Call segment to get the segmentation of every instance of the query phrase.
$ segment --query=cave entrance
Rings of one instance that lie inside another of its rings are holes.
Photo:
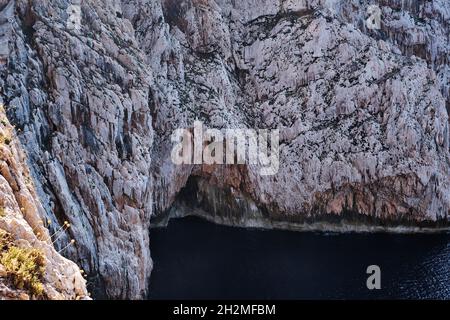
[[[185,186],[180,191],[171,207],[163,213],[158,214],[153,218],[151,223],[152,227],[156,227],[167,226],[170,219],[191,216],[196,216],[218,224],[233,226],[249,227],[272,228],[271,222],[267,215],[265,210],[258,207],[256,203],[247,195],[232,189],[232,187],[220,187],[199,176],[190,176]]]

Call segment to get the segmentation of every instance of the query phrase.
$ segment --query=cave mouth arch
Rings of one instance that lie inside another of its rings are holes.
[[[251,196],[224,184],[220,186],[211,182],[208,178],[197,175],[190,175],[185,184],[177,194],[174,201],[168,209],[153,216],[151,222],[151,228],[167,226],[171,218],[181,218],[191,216],[199,217],[215,224],[246,228],[287,230],[292,231],[339,232],[356,232],[421,233],[445,233],[450,231],[450,222],[444,219],[435,221],[417,221],[405,215],[397,217],[378,217],[359,213],[352,210],[344,210],[340,215],[324,213],[324,208],[316,208],[313,215],[295,214],[287,214],[279,211],[275,208],[269,209],[255,202]]]

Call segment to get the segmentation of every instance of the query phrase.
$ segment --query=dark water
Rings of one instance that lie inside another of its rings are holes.
[[[155,262],[150,287],[150,299],[345,299],[388,298],[450,299],[450,235],[340,234],[305,233],[282,231],[264,231],[234,228],[214,225],[199,219],[190,217],[171,221],[167,229],[151,229],[151,251]],[[381,290],[369,291],[366,286],[366,267],[373,264],[381,266]]]

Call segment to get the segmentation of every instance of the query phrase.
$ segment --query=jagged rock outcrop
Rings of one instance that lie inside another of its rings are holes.
[[[269,220],[299,220],[350,211],[381,219],[418,221],[448,219],[448,128],[445,101],[440,93],[438,81],[426,62],[414,56],[404,56],[394,44],[365,35],[353,24],[346,24],[339,18],[345,5],[337,6],[325,1],[268,1],[258,7],[250,1],[235,2],[221,1],[214,3],[198,1],[174,2],[164,0],[160,16],[130,17],[136,21],[136,30],[166,19],[167,12],[180,12],[170,17],[169,26],[161,22],[161,30],[155,34],[168,33],[166,42],[156,40],[147,52],[148,59],[161,61],[157,53],[165,48],[170,59],[161,64],[168,74],[159,81],[166,81],[159,96],[172,101],[158,102],[156,109],[184,111],[172,115],[156,116],[155,125],[160,146],[168,145],[167,123],[177,126],[189,126],[196,117],[204,120],[208,126],[217,128],[234,127],[281,129],[281,169],[274,177],[260,177],[257,169],[249,167],[237,173],[221,167],[216,170],[195,167],[186,169],[180,174],[180,169],[170,164],[169,149],[158,149],[155,170],[163,167],[163,181],[154,189],[162,194],[159,211],[167,209],[179,189],[192,174],[210,180],[211,184],[233,189],[245,198],[250,198]],[[171,67],[184,71],[170,73]],[[139,42],[148,44],[146,37]],[[172,108],[164,108],[169,102]],[[165,183],[172,180],[179,183]]]
[[[34,189],[33,181],[27,167],[27,160],[15,135],[14,129],[8,122],[2,105],[0,105],[0,299],[27,299],[34,298],[57,299],[85,299],[89,297],[86,288],[86,281],[83,277],[77,265],[61,256],[61,254],[54,249],[51,236],[44,224],[45,218],[45,212]],[[17,287],[14,280],[16,270],[2,264],[6,259],[7,251],[5,247],[10,243],[18,248],[26,250],[30,248],[35,249],[42,253],[44,270],[42,279],[38,279],[42,284],[42,292],[39,297],[32,295],[26,287]]]
[[[152,137],[151,118],[148,107],[150,74],[144,66],[144,57],[137,48],[131,23],[117,17],[113,4],[96,1],[83,1],[83,24],[86,28],[83,34],[66,29],[69,1],[65,1],[65,7],[55,6],[52,1],[8,1],[2,9],[2,16],[9,21],[4,27],[10,42],[7,63],[4,67],[1,85],[8,114],[22,131],[21,140],[27,148],[32,163],[36,164],[34,173],[41,202],[55,228],[59,228],[58,221],[68,220],[77,243],[67,254],[88,272],[97,288],[106,288],[107,296],[139,298],[146,292],[146,282],[152,267],[148,246],[148,229],[150,221],[152,184],[148,176]],[[68,237],[61,237],[58,248],[68,241]],[[96,279],[97,271],[103,276]]]
[[[260,0],[130,0],[100,1],[96,0],[26,1],[0,0],[0,63],[0,96],[10,120],[21,129],[20,139],[28,154],[31,172],[43,211],[56,230],[65,219],[72,224],[71,232],[57,242],[58,250],[74,236],[78,243],[65,254],[88,271],[97,297],[140,298],[145,296],[152,265],[149,249],[150,217],[186,213],[175,212],[190,203],[216,221],[244,225],[269,226],[298,226],[323,220],[340,222],[344,218],[366,219],[374,225],[435,226],[448,223],[450,204],[450,174],[448,117],[446,107],[449,74],[448,49],[449,3],[445,1],[402,1]],[[175,128],[191,128],[196,118],[211,128],[255,128],[280,130],[280,170],[275,176],[260,176],[259,167],[252,165],[230,166],[173,165],[170,156],[173,145],[170,139]],[[382,29],[375,31],[363,28],[368,3],[379,3],[383,13]],[[71,5],[81,5],[80,29],[69,26]]]
[[[449,68],[450,60],[450,9],[446,0],[435,1],[417,0],[382,0],[378,1],[358,0],[338,2],[332,7],[340,18],[357,26],[364,32],[378,39],[383,39],[393,43],[404,54],[408,56],[414,55],[427,61],[429,66],[436,72],[439,86],[446,102],[448,112],[450,108],[450,72]],[[366,28],[363,22],[367,17],[365,10],[369,5],[375,3],[379,4],[382,13],[381,30],[371,30]]]

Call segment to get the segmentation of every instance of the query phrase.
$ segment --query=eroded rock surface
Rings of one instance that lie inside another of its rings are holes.
[[[85,299],[89,297],[86,288],[86,281],[83,277],[77,265],[66,259],[53,247],[52,238],[46,227],[45,212],[34,189],[33,181],[27,167],[26,155],[21,151],[22,148],[16,137],[14,129],[9,123],[5,115],[3,108],[0,104],[0,246],[0,257],[6,254],[6,242],[10,242],[20,248],[34,248],[43,253],[45,268],[43,279],[38,280],[43,284],[43,292],[40,297],[34,296],[25,288],[18,288],[11,277],[14,272],[2,264],[3,259],[0,259],[0,299],[14,299],[27,300],[33,298],[58,299]]]
[[[323,219],[340,219],[348,214],[367,218],[376,224],[384,222],[417,226],[448,222],[450,203],[448,106],[449,96],[449,2],[444,0],[425,1],[305,0],[128,0],[102,1],[94,0],[26,1],[0,0],[0,60],[0,95],[10,120],[21,129],[20,139],[29,157],[30,169],[44,214],[56,229],[67,219],[73,228],[55,244],[60,249],[73,236],[78,243],[65,254],[88,271],[97,296],[120,298],[141,298],[145,296],[152,265],[149,249],[150,217],[166,215],[189,180],[196,183],[190,197],[211,215],[244,226],[252,218],[263,219],[266,225],[309,223]],[[258,166],[175,166],[169,158],[173,145],[169,138],[174,129],[191,128],[196,118],[211,128],[252,128],[280,130],[280,171],[274,176],[260,176]],[[367,30],[364,25],[368,4],[378,3],[383,13],[381,30]],[[73,13],[69,9],[71,5],[80,5],[82,23],[79,30],[68,24]]]

